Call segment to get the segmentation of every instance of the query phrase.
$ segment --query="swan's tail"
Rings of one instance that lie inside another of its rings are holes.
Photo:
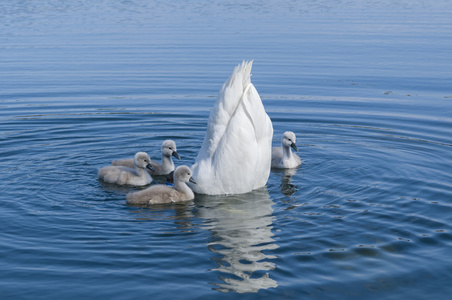
[[[193,168],[193,176],[199,184],[191,186],[197,193],[214,194],[244,193],[265,185],[269,177],[271,158],[271,143],[273,132],[271,121],[266,113],[259,95],[250,80],[253,61],[242,61],[234,70],[221,89],[213,109],[210,114],[206,135]]]
[[[221,140],[224,136],[226,130],[242,99],[242,95],[246,89],[251,83],[250,79],[253,60],[249,61],[243,61],[242,63],[235,67],[230,77],[224,84],[218,95],[217,100],[213,109],[210,114],[206,137],[208,136],[210,141],[209,150],[209,155],[214,155]]]

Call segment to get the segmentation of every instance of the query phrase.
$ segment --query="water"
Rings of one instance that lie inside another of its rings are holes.
[[[0,3],[0,100],[1,250],[0,293],[4,299],[94,298],[111,299],[151,298],[156,299],[268,298],[283,299],[449,299],[452,276],[450,254],[452,243],[452,138],[450,132],[452,125],[452,37],[451,4],[447,1],[254,1],[190,1],[27,1],[8,1]],[[197,196],[193,203],[145,208],[127,207],[124,195],[135,188],[106,185],[97,180],[97,170],[117,158],[131,157],[136,151],[146,151],[156,160],[162,140],[173,138],[183,159],[176,163],[192,165],[203,140],[209,111],[223,82],[242,59],[255,59],[252,79],[274,124],[276,147],[284,130],[294,130],[304,165],[292,172],[272,171],[266,188],[242,195],[220,196]]]

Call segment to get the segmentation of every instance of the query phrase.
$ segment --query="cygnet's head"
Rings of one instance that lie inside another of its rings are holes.
[[[296,151],[298,151],[298,149],[296,145],[296,137],[294,133],[290,131],[288,131],[283,134],[282,141],[283,146],[287,147],[291,147]]]
[[[134,161],[134,165],[139,168],[147,168],[152,171],[155,171],[154,167],[150,164],[150,158],[147,153],[143,152],[139,152],[135,154]]]
[[[177,152],[176,143],[172,140],[165,140],[162,144],[161,150],[163,155],[169,157],[173,156],[177,158],[178,159],[180,159],[180,157],[178,153]]]
[[[185,165],[184,165],[177,167],[175,171],[174,172],[174,181],[192,182],[192,183],[196,184],[195,180],[191,177],[192,175],[192,173],[189,167]]]

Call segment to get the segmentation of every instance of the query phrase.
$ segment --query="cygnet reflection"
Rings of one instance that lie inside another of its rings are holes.
[[[281,182],[280,187],[282,194],[288,197],[293,195],[298,189],[298,187],[290,182],[292,182],[292,176],[296,175],[297,169],[275,169],[271,171],[281,176]]]
[[[239,293],[254,293],[262,289],[274,288],[278,286],[277,282],[271,278],[271,271],[275,269],[275,263],[271,261],[277,257],[261,252],[279,248],[273,239],[272,226],[274,220],[272,207],[274,203],[270,198],[266,187],[246,194],[223,196],[215,196],[199,195],[198,216],[206,220],[206,224],[210,225],[209,229],[212,234],[212,241],[209,245],[209,250],[216,254],[213,259],[217,263],[217,267],[213,270],[222,273],[218,276],[224,283],[213,283],[218,291],[226,292],[233,291]]]

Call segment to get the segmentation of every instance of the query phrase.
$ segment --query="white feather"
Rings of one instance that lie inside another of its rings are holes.
[[[245,193],[263,186],[267,183],[271,164],[271,148],[273,129],[271,121],[267,114],[257,91],[250,80],[252,61],[244,62],[235,68],[231,76],[223,85],[213,109],[210,114],[205,138],[192,169],[197,185],[190,185],[195,192],[203,194],[236,194]]]

